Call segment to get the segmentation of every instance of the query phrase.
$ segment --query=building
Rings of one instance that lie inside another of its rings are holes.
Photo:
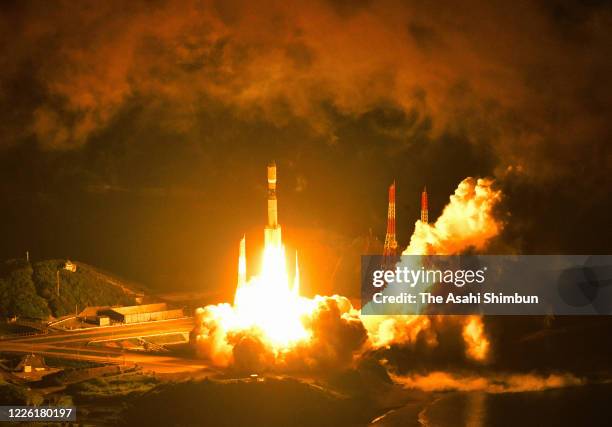
[[[110,324],[110,317],[108,316],[97,316],[96,319],[96,324],[99,326],[109,326]]]
[[[184,316],[183,309],[168,309],[167,304],[165,303],[156,303],[154,304],[149,304],[132,306],[118,307],[114,307],[104,310],[98,311],[98,317],[107,316],[111,321],[129,324],[134,323],[162,320],[176,319]]]
[[[101,312],[107,310],[111,308],[110,306],[89,306],[82,310],[78,315],[79,318],[89,319],[90,318],[97,317],[99,312]]]
[[[99,315],[99,313],[103,312],[112,308],[109,306],[91,306],[86,308],[77,315],[79,319],[88,323],[93,324],[99,326],[106,326],[110,325],[110,318],[105,315]]]
[[[77,265],[73,263],[69,260],[67,260],[63,267],[64,269],[69,271],[72,272],[76,272],[77,268]]]
[[[15,369],[15,370],[19,372],[28,373],[44,371],[49,370],[44,360],[43,356],[35,354],[28,354],[30,355],[25,355]]]

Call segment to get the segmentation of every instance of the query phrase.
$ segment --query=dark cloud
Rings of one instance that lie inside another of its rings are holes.
[[[549,175],[532,163],[543,160],[533,146],[552,144],[573,146],[577,139],[607,135],[609,80],[610,8],[604,5],[566,3],[505,5],[474,1],[464,5],[399,4],[392,2],[337,2],[294,5],[274,2],[257,9],[244,2],[225,3],[187,2],[180,5],[160,1],[105,4],[58,2],[54,8],[39,2],[9,5],[3,16],[6,24],[12,24],[11,43],[5,43],[2,82],[11,87],[29,75],[38,91],[20,90],[5,93],[4,110],[12,110],[45,148],[69,148],[83,144],[96,132],[107,127],[128,102],[138,101],[152,107],[163,105],[168,125],[182,131],[193,127],[203,98],[235,108],[242,117],[265,120],[284,126],[291,116],[303,120],[316,132],[335,139],[337,124],[324,105],[351,117],[362,115],[385,102],[410,113],[416,109],[422,117],[433,117],[434,129],[440,132],[457,120],[486,111],[487,123],[464,124],[471,131],[487,127],[496,132],[491,141],[504,156],[501,166],[520,166],[529,173]],[[527,145],[533,148],[530,160],[521,154]],[[7,141],[24,135],[8,131]]]
[[[280,165],[281,220],[292,228],[319,230],[316,244],[341,257],[342,247],[367,235],[370,227],[378,237],[384,232],[386,186],[395,178],[398,182],[398,227],[400,242],[406,244],[418,212],[418,192],[425,183],[430,190],[432,215],[438,214],[458,182],[467,176],[492,175],[500,180],[512,217],[504,236],[511,246],[532,251],[607,249],[610,235],[576,227],[591,222],[605,225],[612,158],[608,145],[612,132],[610,124],[612,9],[604,2],[449,2],[443,5],[418,2],[289,2],[193,1],[177,3],[168,1],[100,2],[3,2],[0,18],[0,157],[2,194],[7,205],[3,218],[5,238],[2,255],[17,254],[28,248],[44,256],[73,255],[163,286],[171,269],[178,282],[232,281],[218,272],[218,256],[232,272],[236,240],[263,221],[261,169],[273,157]]]
[[[438,36],[432,27],[422,24],[413,21],[408,24],[408,30],[410,35],[414,40],[418,47],[419,47],[423,50],[430,50],[442,47]]]

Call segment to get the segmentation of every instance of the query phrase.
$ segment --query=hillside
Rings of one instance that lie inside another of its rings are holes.
[[[66,260],[49,260],[32,263],[22,259],[12,259],[0,264],[0,318],[6,318],[15,316],[22,317],[38,318],[59,317],[93,305],[113,305],[134,304],[136,295],[142,295],[143,289],[121,280],[107,273],[82,263],[77,263],[77,268],[74,272],[64,269]],[[59,295],[58,292],[58,273],[59,275]]]

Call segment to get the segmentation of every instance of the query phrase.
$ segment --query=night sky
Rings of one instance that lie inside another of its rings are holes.
[[[436,218],[459,182],[466,177],[492,176],[505,195],[499,214],[507,224],[489,253],[611,253],[610,192],[612,181],[612,6],[605,2],[529,1],[517,2],[283,1],[2,1],[0,16],[0,258],[22,257],[28,249],[33,260],[63,257],[86,262],[158,289],[221,289],[229,296],[234,284],[239,239],[246,232],[249,253],[255,256],[263,238],[265,215],[265,165],[274,158],[279,168],[279,218],[289,249],[300,249],[307,292],[346,292],[351,285],[329,276],[338,262],[356,263],[369,233],[384,241],[387,186],[397,180],[397,224],[400,244],[406,246],[419,215],[419,193],[426,184],[430,195],[430,218]]]

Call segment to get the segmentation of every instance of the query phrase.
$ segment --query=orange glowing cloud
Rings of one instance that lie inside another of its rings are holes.
[[[502,7],[475,0],[466,5],[450,3],[445,6],[387,1],[344,4],[324,1],[300,2],[222,2],[193,0],[178,3],[134,1],[127,6],[122,2],[88,3],[60,2],[50,6],[25,6],[1,17],[7,43],[2,48],[6,60],[0,75],[1,82],[10,82],[24,65],[34,70],[43,95],[27,114],[29,129],[47,149],[80,147],[95,132],[106,127],[131,101],[162,112],[162,124],[184,132],[197,123],[197,111],[209,102],[229,107],[246,120],[265,120],[281,126],[296,117],[320,135],[335,139],[335,123],[329,107],[344,115],[356,117],[380,105],[394,105],[437,130],[469,127],[492,134],[504,159],[500,170],[516,165],[535,171],[536,159],[523,156],[526,146],[543,145],[551,134],[559,142],[602,131],[606,124],[599,114],[573,114],[580,90],[592,81],[589,71],[606,58],[597,51],[608,44],[610,15],[602,15],[597,24],[580,30],[593,41],[592,54],[560,38],[544,8],[534,6]],[[528,77],[542,68],[547,83],[534,92]],[[563,119],[567,132],[556,132],[558,124],[546,120],[553,110]],[[565,73],[545,74],[548,69],[564,69]],[[593,93],[605,100],[609,90]],[[523,112],[516,121],[515,111]]]
[[[585,383],[585,381],[570,374],[552,374],[548,375],[522,374],[488,376],[462,375],[439,371],[435,371],[424,375],[415,374],[403,376],[390,374],[391,378],[397,383],[409,388],[427,391],[482,391],[490,393],[505,393],[537,391],[580,385]]]

